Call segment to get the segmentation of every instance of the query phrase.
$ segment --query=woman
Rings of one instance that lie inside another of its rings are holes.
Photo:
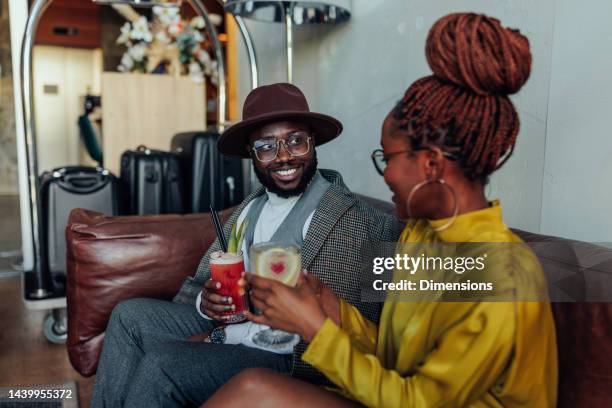
[[[336,392],[264,370],[248,370],[235,377],[215,394],[206,406],[296,407],[327,406],[347,407],[363,405],[377,407],[445,406],[535,406],[540,407],[555,406],[557,379],[556,343],[550,304],[534,302],[401,302],[387,299],[378,326],[362,317],[354,307],[335,297],[327,287],[311,276],[303,276],[298,288],[290,288],[276,282],[248,275],[254,305],[265,312],[262,316],[249,316],[253,321],[297,333],[311,344],[301,358],[322,372],[340,389]],[[518,115],[508,95],[517,92],[528,79],[531,62],[528,40],[517,31],[503,28],[498,20],[480,15],[461,13],[443,17],[431,28],[426,45],[427,61],[435,74],[416,81],[384,121],[381,138],[382,150],[373,154],[379,171],[391,190],[398,214],[409,219],[400,241],[408,243],[481,242],[520,243],[520,239],[503,224],[499,202],[487,202],[484,191],[488,176],[500,167],[512,154],[519,128]],[[505,265],[504,276],[535,286],[541,285],[544,277],[532,254],[512,259]],[[517,284],[510,293],[520,292]]]

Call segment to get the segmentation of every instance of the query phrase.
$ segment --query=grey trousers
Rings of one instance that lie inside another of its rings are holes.
[[[291,365],[291,356],[272,353],[239,345],[212,344],[200,342],[187,342],[186,338],[194,334],[209,331],[213,328],[212,322],[202,318],[193,305],[186,305],[151,299],[134,299],[120,302],[113,310],[106,332],[102,351],[97,371],[91,404],[92,408],[103,407],[159,407],[198,406],[211,396],[218,388],[233,376],[246,368],[257,367],[268,368],[283,373],[289,373]]]

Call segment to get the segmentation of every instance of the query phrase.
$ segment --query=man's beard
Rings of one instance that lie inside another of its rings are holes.
[[[287,198],[300,195],[306,190],[316,173],[318,164],[316,150],[314,150],[313,159],[306,165],[302,176],[297,186],[292,189],[283,189],[279,188],[268,171],[262,171],[255,166],[253,166],[256,175],[261,184],[269,191],[277,195],[282,198]]]

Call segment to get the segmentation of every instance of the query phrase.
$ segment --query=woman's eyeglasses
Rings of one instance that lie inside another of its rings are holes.
[[[387,166],[388,161],[394,156],[399,154],[412,152],[409,150],[404,150],[395,152],[387,153],[386,156],[382,149],[377,149],[372,152],[371,157],[375,168],[378,173],[382,176],[384,176],[384,172]]]
[[[423,149],[409,150],[404,150],[388,153],[386,155],[382,149],[377,149],[372,152],[371,157],[372,161],[377,172],[382,176],[384,176],[384,172],[390,159],[395,156],[403,153],[407,153],[411,154],[419,150],[426,150],[424,147]],[[443,156],[450,160],[457,160],[458,157],[452,153],[443,151]]]
[[[264,138],[255,141],[251,149],[254,153],[257,159],[261,162],[270,162],[276,159],[281,145],[282,144],[287,152],[293,157],[303,156],[309,153],[311,135],[305,131],[292,132],[286,139]]]

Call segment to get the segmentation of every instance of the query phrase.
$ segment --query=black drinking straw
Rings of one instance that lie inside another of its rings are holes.
[[[210,209],[214,225],[216,230],[217,236],[220,242],[223,252],[227,252],[228,246],[227,247],[227,242],[224,234],[222,228],[217,212],[213,207],[211,203],[210,208]]]

